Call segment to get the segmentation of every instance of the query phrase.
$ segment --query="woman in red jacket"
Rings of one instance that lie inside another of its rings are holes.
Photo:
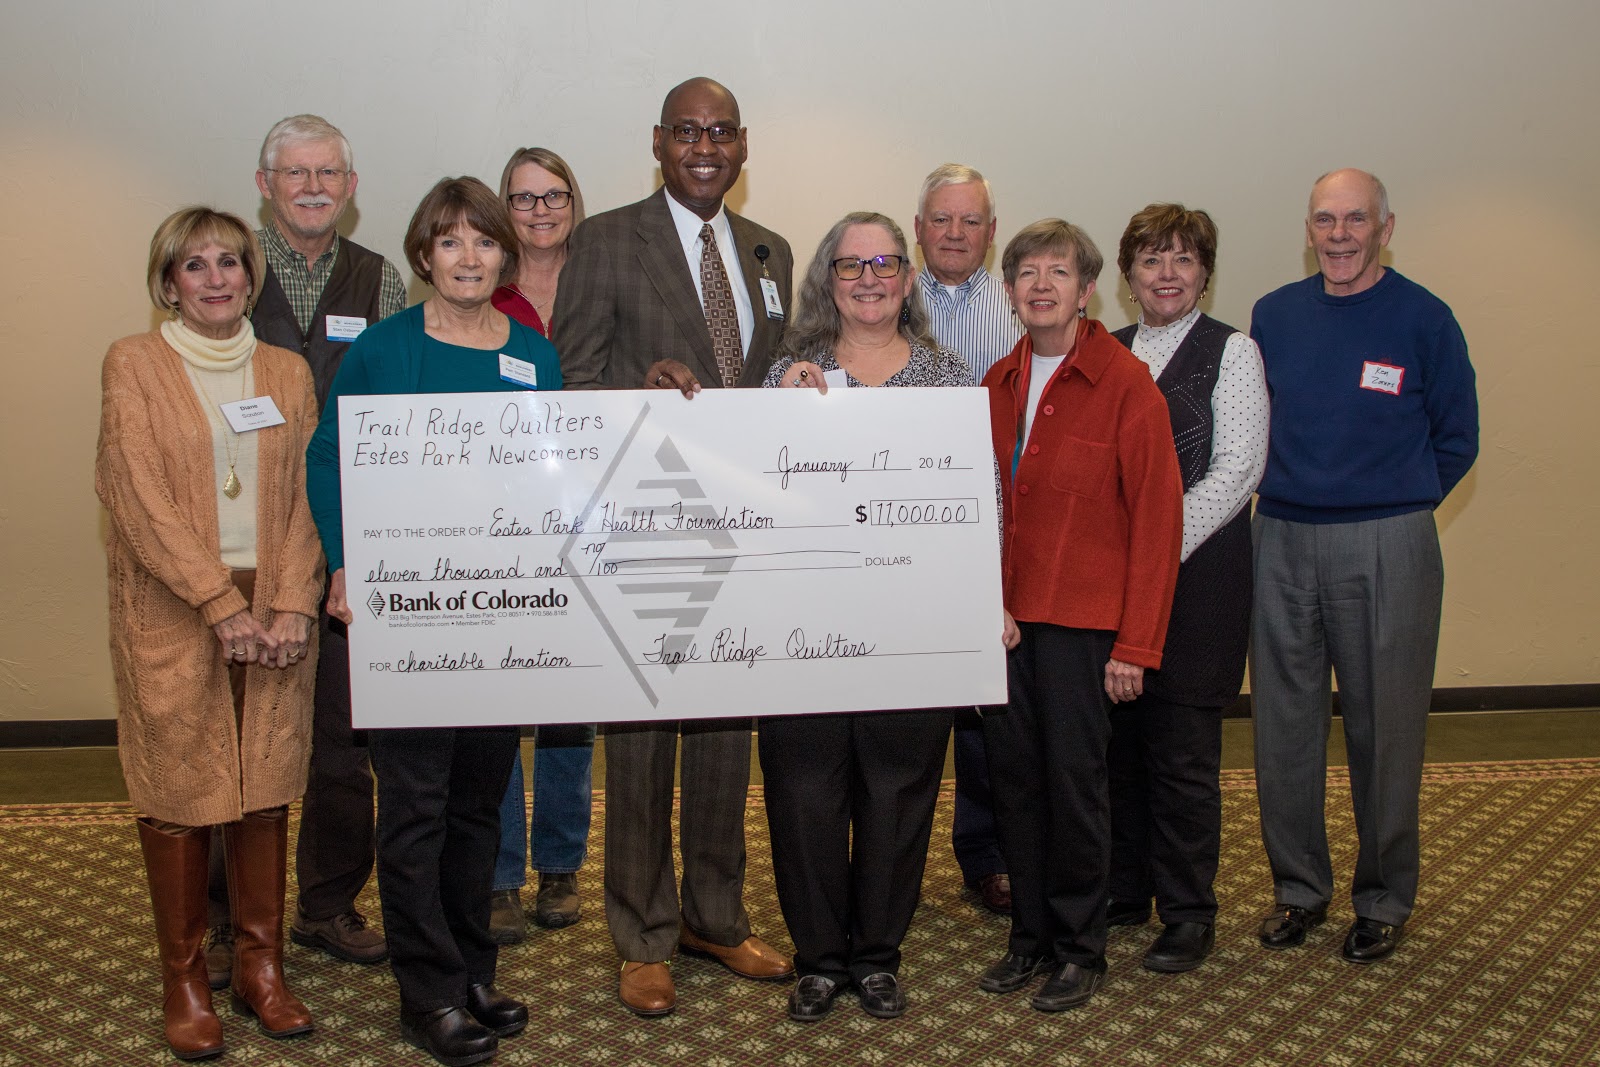
[[[1009,655],[1009,705],[985,718],[985,739],[994,787],[996,824],[1013,886],[1012,928],[1007,952],[980,980],[981,989],[1001,994],[1021,989],[1043,972],[1050,975],[1031,1003],[1039,1011],[1065,1010],[1087,1002],[1104,978],[1110,839],[1106,763],[1114,704],[1140,695],[1144,669],[1159,667],[1180,554],[1182,487],[1165,400],[1144,365],[1084,312],[1104,260],[1087,233],[1058,218],[1025,226],[1008,244],[1001,261],[1006,288],[1027,334],[984,378],[1005,499],[1002,569]]]

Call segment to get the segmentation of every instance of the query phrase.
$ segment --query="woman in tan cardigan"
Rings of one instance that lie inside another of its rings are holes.
[[[236,1011],[255,1016],[268,1036],[287,1037],[311,1031],[310,1013],[282,982],[282,944],[288,803],[302,793],[306,782],[323,558],[305,495],[304,452],[317,420],[311,373],[299,355],[255,341],[247,309],[265,274],[261,251],[248,227],[234,216],[195,206],[164,220],[152,240],[148,277],[152,300],[173,317],[154,332],[117,341],[106,355],[95,489],[106,508],[112,660],[119,704],[119,752],[143,847],[162,962],[166,1038],[179,1059],[200,1059],[224,1051],[222,1027],[212,1007],[204,960],[210,827],[223,824],[235,941],[231,991]]]

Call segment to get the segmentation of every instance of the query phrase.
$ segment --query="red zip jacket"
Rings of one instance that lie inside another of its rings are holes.
[[[1152,669],[1160,666],[1181,550],[1182,485],[1166,401],[1145,365],[1115,340],[1097,320],[1082,322],[1074,352],[1046,386],[1013,478],[1012,463],[1029,389],[1032,343],[1026,333],[1007,357],[992,367],[982,382],[989,392],[993,441],[1001,471],[1005,508],[1002,567],[1005,606],[1016,620],[1116,632],[1114,659]]]

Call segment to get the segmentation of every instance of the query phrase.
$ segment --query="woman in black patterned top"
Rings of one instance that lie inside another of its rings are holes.
[[[854,984],[866,1013],[882,1018],[899,1017],[908,1003],[898,983],[899,947],[916,909],[952,718],[950,708],[763,718],[759,727],[759,747],[779,901],[793,941],[798,982],[789,999],[788,1015],[799,1022],[824,1017],[838,992]],[[843,370],[847,386],[973,386],[972,373],[959,357],[938,347],[928,331],[903,233],[891,219],[875,213],[851,213],[825,235],[800,287],[796,319],[786,332],[783,356],[772,365],[765,386],[827,389],[826,374]]]

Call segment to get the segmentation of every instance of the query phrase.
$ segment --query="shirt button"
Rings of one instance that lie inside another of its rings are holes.
[[[1044,415],[1053,415],[1054,410],[1052,405],[1047,404],[1043,406],[1041,410]]]
[[[1019,495],[1027,496],[1029,492],[1029,487],[1026,485],[1020,485],[1017,490]]]
[[[1029,453],[1036,455],[1039,453],[1040,449],[1037,444],[1029,445]]]

